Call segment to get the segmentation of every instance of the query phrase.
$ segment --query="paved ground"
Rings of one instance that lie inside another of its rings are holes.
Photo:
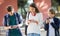
[[[0,36],[6,36],[6,31],[0,28]],[[41,36],[46,36],[46,31],[42,29],[41,28],[41,33],[40,31]],[[25,34],[25,28],[19,28],[22,30],[23,36],[27,36]]]
[[[0,36],[6,36],[7,33],[6,32],[7,30],[2,29],[4,28],[0,28]],[[27,36],[25,34],[25,28],[20,28],[23,36]],[[45,36],[46,34],[46,33],[43,29],[43,32],[41,29],[41,36]]]
[[[41,33],[40,31],[41,36],[46,36],[46,31],[42,29],[41,28]],[[24,34],[24,30],[26,29],[22,28],[21,28],[23,35],[23,36],[27,36]]]

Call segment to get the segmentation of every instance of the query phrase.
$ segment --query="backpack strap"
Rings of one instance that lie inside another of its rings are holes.
[[[21,23],[21,19],[19,14],[17,13],[15,13],[16,19],[17,20],[17,24],[20,24]]]
[[[9,14],[6,14],[4,17],[4,24],[5,26],[9,26]]]

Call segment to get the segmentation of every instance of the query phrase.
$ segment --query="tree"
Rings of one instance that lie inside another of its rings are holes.
[[[25,6],[26,5],[28,0],[18,0],[18,7],[21,11],[21,13],[24,19],[26,17],[26,13]]]

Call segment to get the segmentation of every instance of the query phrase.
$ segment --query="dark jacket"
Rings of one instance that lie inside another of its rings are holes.
[[[51,24],[52,26],[55,30],[55,36],[59,36],[59,24],[60,22],[58,18],[54,17],[53,19],[54,23],[52,21]],[[49,22],[47,25],[45,22],[45,27],[44,27],[47,32],[47,36],[49,36]]]

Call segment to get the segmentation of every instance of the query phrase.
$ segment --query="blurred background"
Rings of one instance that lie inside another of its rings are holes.
[[[23,19],[23,22],[21,23],[22,25],[20,28],[22,32],[23,36],[25,36],[25,22],[27,14],[28,11],[29,13],[29,5],[34,2],[41,13],[43,13],[43,20],[45,20],[48,16],[47,11],[48,13],[48,9],[52,8],[53,9],[56,11],[56,15],[60,20],[60,1],[58,0],[0,0],[0,18],[1,16],[0,21],[0,36],[6,36],[8,30],[4,30],[3,22],[3,18],[4,16],[7,12],[6,8],[7,8],[8,5],[12,5],[14,7],[15,11],[16,12],[17,12],[22,15]],[[45,36],[46,35],[46,31],[42,29],[41,30],[41,36]]]

